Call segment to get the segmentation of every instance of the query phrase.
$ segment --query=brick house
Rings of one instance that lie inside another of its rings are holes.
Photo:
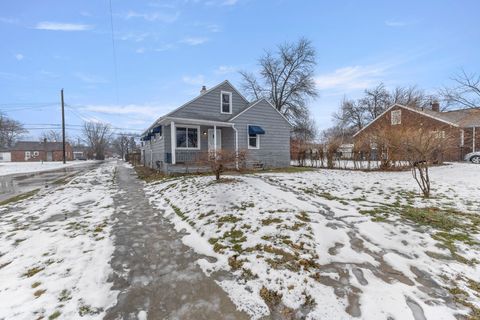
[[[397,129],[406,129],[425,128],[437,133],[441,138],[445,138],[445,150],[442,156],[443,160],[448,161],[457,161],[462,160],[466,154],[475,151],[480,151],[480,108],[475,108],[447,111],[441,112],[438,102],[434,102],[431,109],[424,109],[395,104],[390,107],[374,120],[354,134],[354,140],[357,145],[366,142],[386,128]]]
[[[63,161],[63,150],[61,142],[48,142],[26,141],[18,141],[11,149],[11,161],[14,162],[37,161]],[[66,143],[66,160],[69,161],[73,160],[73,150],[69,143]]]

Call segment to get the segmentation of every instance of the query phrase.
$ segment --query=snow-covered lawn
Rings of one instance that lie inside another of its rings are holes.
[[[94,161],[90,160],[88,161],[70,161],[65,164],[61,161],[53,162],[6,162],[0,162],[0,176],[12,174],[26,173],[30,173],[60,169],[66,167],[74,166],[79,165],[83,165]]]
[[[0,319],[53,319],[58,317],[62,319],[100,319],[106,309],[116,301],[116,293],[111,290],[111,283],[107,283],[107,278],[111,270],[109,263],[114,247],[110,234],[111,216],[114,210],[112,196],[115,189],[113,183],[114,165],[105,165],[74,178],[64,186],[39,192],[32,198],[0,207]]]
[[[184,242],[200,252],[217,258],[214,263],[203,259],[198,262],[206,274],[224,270],[229,271],[234,277],[222,277],[218,284],[227,292],[238,308],[247,312],[255,319],[270,315],[275,318],[340,319],[360,318],[365,319],[455,319],[456,315],[479,317],[480,309],[480,246],[480,167],[467,164],[454,164],[430,169],[433,188],[431,199],[425,200],[419,196],[418,187],[409,172],[356,172],[340,170],[321,170],[291,173],[267,173],[228,177],[221,183],[216,183],[210,176],[183,177],[147,184],[146,191],[155,206],[168,209],[166,213],[179,229],[185,228],[191,234],[184,238]]]

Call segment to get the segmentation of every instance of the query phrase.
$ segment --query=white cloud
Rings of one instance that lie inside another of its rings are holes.
[[[182,81],[187,84],[192,85],[198,86],[206,84],[205,83],[205,79],[203,75],[197,75],[195,76],[184,76],[182,77]]]
[[[209,39],[205,37],[188,37],[181,40],[181,42],[189,45],[194,46],[200,45],[206,43]]]
[[[209,26],[208,24],[206,28],[211,32],[214,33],[220,32],[221,31],[221,27],[219,25],[215,24],[210,24]]]
[[[20,53],[15,54],[14,56],[16,60],[20,61],[24,59],[24,55]]]
[[[130,115],[138,117],[149,117],[147,118],[158,117],[162,111],[166,109],[165,107],[150,105],[144,105],[131,104],[127,105],[87,105],[80,110],[87,112],[92,112],[110,115]],[[140,120],[139,118],[135,120]]]
[[[160,46],[155,49],[154,50],[154,51],[161,52],[173,49],[175,48],[175,45],[171,44],[164,44]]]
[[[232,6],[238,3],[238,0],[226,0],[222,2],[222,5],[227,6]]]
[[[380,79],[391,66],[378,64],[379,65],[355,66],[350,66],[337,69],[330,73],[321,74],[315,77],[315,82],[319,90],[326,90],[337,89],[346,91],[360,89],[364,89],[379,81]]]
[[[123,14],[123,18],[128,20],[134,18],[140,18],[150,22],[157,21],[167,23],[171,23],[175,22],[178,18],[180,14],[179,12],[176,12],[172,14],[171,13],[157,12],[145,13],[141,13],[133,11],[130,11],[124,15]]]
[[[391,20],[386,20],[385,23],[386,26],[393,27],[403,27],[409,25],[410,23],[405,21]]]
[[[33,28],[40,30],[62,31],[84,31],[93,29],[93,26],[91,25],[82,24],[66,23],[50,22],[46,21],[44,22],[40,22]]]
[[[141,48],[136,49],[135,53],[136,51],[136,53],[141,54],[145,53],[145,48],[141,47]]]
[[[148,32],[129,32],[118,36],[119,41],[120,40],[127,41],[141,42],[148,38],[148,37],[152,36],[152,34]]]
[[[222,65],[218,67],[214,72],[219,75],[222,75],[234,73],[238,70],[236,69],[238,68],[231,66]]]
[[[96,84],[107,83],[108,81],[102,77],[101,77],[97,75],[88,74],[80,72],[76,72],[78,73],[74,73],[74,76],[84,82],[90,84]]]

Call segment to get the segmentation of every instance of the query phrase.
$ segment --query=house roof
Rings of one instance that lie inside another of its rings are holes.
[[[19,141],[10,149],[13,151],[54,151],[61,150],[63,149],[62,144],[62,142],[49,142],[27,141]]]
[[[480,126],[480,108],[472,108],[468,109],[464,109],[441,112],[438,112],[430,110],[422,110],[422,112],[426,113],[432,116],[449,122],[454,123],[460,127],[467,127]]]
[[[380,115],[375,119],[354,134],[354,137],[367,128],[386,113],[395,107],[400,107],[423,115],[427,117],[432,118],[450,125],[457,127],[474,127],[480,126],[480,108],[476,108],[455,110],[443,112],[435,111],[429,109],[425,109],[406,106],[399,104],[393,104]]]
[[[231,84],[228,80],[224,80],[224,81],[209,89],[203,93],[195,97],[189,101],[183,104],[175,109],[160,117],[149,127],[140,135],[144,135],[150,130],[163,120],[163,119],[168,117],[179,110],[189,105],[193,102],[195,101],[206,94],[216,89],[224,84],[228,84],[245,102],[246,103],[248,103],[248,100]]]

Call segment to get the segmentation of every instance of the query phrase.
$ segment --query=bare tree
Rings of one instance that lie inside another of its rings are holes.
[[[197,165],[203,166],[201,165],[209,166],[211,170],[215,175],[216,180],[220,180],[222,173],[229,169],[235,169],[237,162],[240,164],[245,162],[246,156],[246,151],[241,150],[237,152],[228,150],[218,150],[215,152],[206,152],[200,155],[200,157],[195,161]]]
[[[251,98],[255,99],[266,98],[283,114],[294,123],[296,118],[304,118],[308,112],[307,103],[309,99],[317,97],[317,93],[314,80],[314,70],[316,63],[316,54],[311,42],[305,38],[301,38],[295,43],[286,43],[277,47],[277,53],[268,52],[259,59],[260,73],[258,76],[247,72],[241,72],[243,79],[243,83],[242,88]]]
[[[45,140],[53,142],[61,142],[62,140],[62,135],[61,131],[53,130],[47,130],[49,131],[44,131],[40,136],[40,140],[43,141]]]
[[[117,137],[112,141],[112,145],[115,151],[120,155],[122,159],[125,159],[128,152],[130,142],[130,138],[128,134],[124,133],[121,133],[117,135]]]
[[[333,117],[339,128],[354,128],[355,130],[359,130],[363,128],[367,121],[363,108],[357,101],[348,99],[345,96],[341,103],[340,110],[336,113],[334,113]]]
[[[11,119],[0,113],[0,147],[11,147],[19,136],[27,132],[21,123],[15,120]]]
[[[109,143],[112,134],[110,125],[105,123],[95,122],[85,122],[84,124],[83,131],[84,139],[89,147],[91,152],[97,160],[105,160],[105,151]]]
[[[381,83],[372,89],[365,89],[365,96],[358,102],[360,106],[364,111],[369,121],[370,121],[376,118],[392,104],[391,99],[391,95],[386,89],[383,83]]]
[[[446,151],[446,146],[450,144],[447,141],[455,138],[453,136],[445,135],[445,130],[437,130],[433,131],[430,129],[421,127],[416,130],[412,130],[404,133],[403,142],[403,147],[405,151],[405,157],[410,163],[413,176],[420,188],[424,197],[426,198],[430,197],[431,187],[431,183],[429,173],[429,168],[430,164],[440,161],[441,154]]]
[[[395,103],[416,108],[431,108],[431,102],[437,98],[431,95],[427,95],[424,91],[419,89],[415,86],[405,87],[397,87],[389,92],[382,82],[375,87],[364,91],[364,96],[356,100],[348,99],[345,96],[341,103],[339,111],[333,114],[336,126],[345,129],[353,129],[357,131],[361,129],[384,112],[388,108]]]
[[[452,105],[459,106],[465,108],[474,108],[480,106],[480,74],[468,73],[463,69],[458,73],[451,78],[454,82],[456,84],[452,87],[445,87],[441,89],[439,93],[447,103],[448,105]]]

